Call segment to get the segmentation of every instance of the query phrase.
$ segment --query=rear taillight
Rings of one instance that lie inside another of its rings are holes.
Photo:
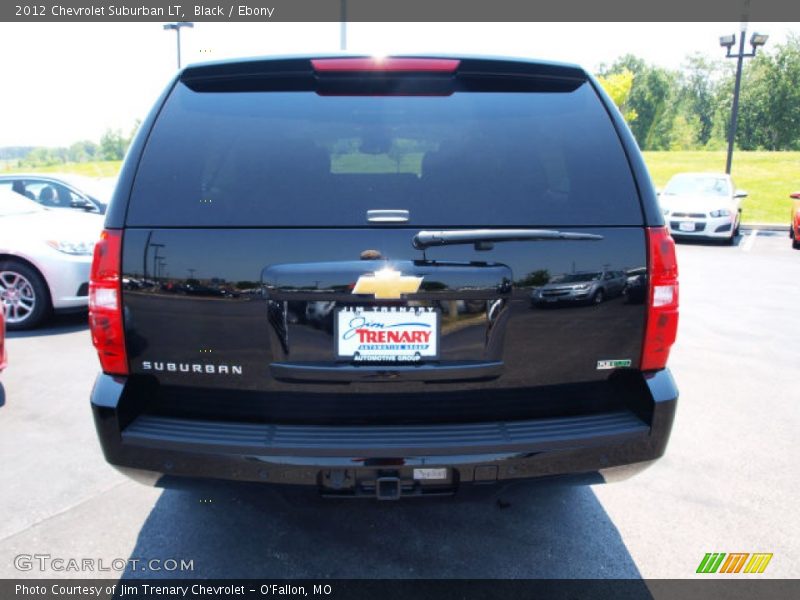
[[[678,270],[674,242],[666,227],[647,228],[649,263],[648,309],[645,334],[640,367],[643,371],[659,370],[665,367],[677,332],[679,299]]]
[[[121,301],[121,254],[122,234],[121,230],[104,230],[95,248],[90,277],[89,294],[89,321],[93,343],[97,350],[102,369],[107,374],[128,375],[128,366],[125,343]]]

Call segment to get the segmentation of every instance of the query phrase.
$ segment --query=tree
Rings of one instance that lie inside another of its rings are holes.
[[[743,75],[740,99],[740,109],[736,140],[738,146],[745,150],[765,149],[770,150],[787,150],[800,149],[800,36],[790,36],[785,44],[779,45],[774,53],[762,52],[749,64]]]
[[[128,140],[122,136],[121,130],[115,130],[107,129],[101,138],[100,143],[100,148],[99,157],[103,160],[113,161],[114,160],[120,160],[123,158],[128,145]]]
[[[679,80],[680,89],[679,94],[680,101],[684,106],[683,113],[689,121],[696,117],[697,131],[697,144],[705,145],[711,140],[717,108],[717,89],[720,84],[720,75],[725,73],[725,68],[733,65],[717,60],[713,61],[699,54],[693,54],[686,58]]]
[[[67,157],[70,162],[87,162],[95,160],[98,150],[97,144],[88,140],[83,140],[72,144],[67,151]]]
[[[680,150],[692,150],[698,148],[700,144],[699,140],[701,133],[701,126],[699,118],[696,114],[691,114],[677,113],[671,121],[668,139],[668,149],[673,151]]]
[[[22,165],[29,167],[51,166],[66,162],[66,148],[57,148],[37,147],[30,151],[21,162]]]
[[[622,71],[598,77],[600,83],[613,102],[621,112],[627,123],[633,122],[638,116],[635,110],[628,106],[634,78],[634,74],[625,67]]]
[[[734,87],[734,79],[735,73],[732,63],[727,70],[722,76],[715,87],[713,100],[714,108],[713,124],[710,136],[704,147],[707,150],[722,150],[726,148],[730,126],[731,107]]]
[[[668,137],[669,129],[661,120],[665,113],[674,83],[675,77],[666,70],[659,67],[647,65],[643,60],[632,55],[625,55],[619,59],[605,72],[600,75],[606,77],[613,74],[620,74],[627,70],[633,73],[633,81],[627,104],[628,108],[636,112],[637,118],[630,123],[631,130],[642,149],[665,149],[668,145]]]
[[[100,140],[100,144],[87,140],[78,141],[67,147],[12,147],[0,148],[0,160],[19,158],[20,166],[33,168],[54,165],[69,162],[87,162],[97,160],[121,160],[142,122],[138,118],[135,122],[129,137],[124,137],[119,129],[115,130],[107,129]]]

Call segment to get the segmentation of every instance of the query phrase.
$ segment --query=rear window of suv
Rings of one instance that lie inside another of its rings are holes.
[[[581,84],[571,91],[523,92],[459,92],[446,96],[322,96],[312,92],[194,91],[179,81],[171,93],[150,134],[136,175],[127,217],[128,226],[363,226],[368,209],[408,209],[412,226],[519,226],[642,225],[642,215],[634,182],[623,148],[606,110],[589,83]]]

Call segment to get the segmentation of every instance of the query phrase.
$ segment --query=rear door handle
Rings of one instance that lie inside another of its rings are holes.
[[[401,223],[408,222],[409,218],[409,211],[402,209],[376,209],[367,211],[367,221],[374,223]]]

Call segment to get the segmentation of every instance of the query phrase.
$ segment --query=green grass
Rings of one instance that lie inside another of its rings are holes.
[[[791,207],[790,193],[800,190],[800,152],[750,152],[736,151],[733,156],[732,176],[737,187],[748,192],[748,197],[743,200],[743,222],[788,223]],[[655,185],[662,188],[672,175],[680,172],[707,171],[724,172],[726,157],[725,151],[707,152],[703,151],[682,151],[678,152],[644,152],[644,157]]]
[[[743,221],[748,222],[788,223],[791,204],[789,193],[800,190],[800,152],[748,152],[738,151],[734,154],[732,175],[737,186],[750,194],[743,202]],[[726,153],[722,151],[675,151],[671,152],[644,152],[644,157],[656,187],[663,187],[672,175],[682,172],[699,171],[709,171],[724,172]],[[121,165],[121,161],[102,161],[104,162],[73,163],[37,168],[0,168],[0,172],[10,172],[19,171],[75,173],[91,177],[112,177],[117,175]],[[377,157],[366,171],[382,172],[393,171],[418,173],[422,154],[411,154],[404,157],[399,166],[386,157]],[[354,166],[351,162],[361,160],[361,156],[343,156],[336,159],[333,165],[334,172],[351,171]]]
[[[68,173],[92,177],[116,177],[121,167],[121,161],[98,161],[94,162],[57,164],[49,166],[32,168],[28,167],[12,167],[0,168],[0,173],[12,173],[17,172],[34,173]]]

